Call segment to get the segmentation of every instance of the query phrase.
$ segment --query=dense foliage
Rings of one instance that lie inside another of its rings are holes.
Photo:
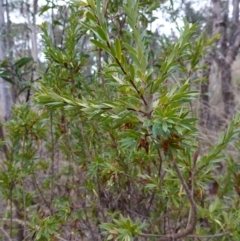
[[[201,143],[197,121],[198,113],[197,102],[199,95],[199,83],[203,82],[202,73],[205,67],[202,59],[211,50],[211,46],[219,36],[209,39],[204,32],[196,34],[199,30],[197,24],[189,24],[186,20],[176,42],[145,30],[155,5],[151,2],[128,0],[121,8],[117,1],[76,1],[70,5],[70,15],[64,32],[63,49],[54,44],[47,23],[41,26],[47,64],[46,70],[40,73],[41,77],[36,85],[34,98],[28,103],[14,105],[11,120],[5,124],[7,135],[1,146],[5,151],[4,164],[0,171],[0,186],[3,199],[10,201],[2,220],[9,229],[10,236],[23,240],[77,240],[176,240],[182,238],[186,240],[207,240],[207,237],[218,240],[240,240],[239,198],[240,192],[240,180],[238,162],[223,153],[230,141],[235,141],[237,149],[239,145],[237,140],[240,129],[240,117],[236,116],[219,138],[219,142],[204,153],[201,149]],[[219,166],[227,164],[226,169],[219,174]],[[85,48],[81,48],[83,41]]]

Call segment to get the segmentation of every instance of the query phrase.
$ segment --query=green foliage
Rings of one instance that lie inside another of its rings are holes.
[[[119,220],[115,219],[113,219],[113,224],[108,223],[104,224],[104,223],[100,225],[101,228],[107,231],[106,234],[108,235],[107,240],[111,240],[113,239],[127,241],[131,241],[133,240],[133,236],[138,236],[142,233],[141,232],[140,230],[144,228],[145,226],[146,225],[142,224],[137,220],[136,223],[133,223],[131,219],[128,217],[129,218],[125,218],[121,215],[120,214]],[[102,233],[105,234],[105,232]]]
[[[5,60],[1,62],[0,63],[0,78],[1,78],[15,86],[15,89],[17,86],[18,91],[18,95],[27,89],[29,89],[31,85],[31,81],[28,81],[30,73],[31,73],[33,65],[33,59],[30,57],[24,57],[20,59],[15,61],[16,62],[12,64],[9,60]]]
[[[162,50],[154,52],[151,48],[154,36],[146,30],[143,16],[156,7],[156,1],[148,1],[146,5],[141,1],[128,0],[123,4],[116,1],[100,1],[90,0],[86,1],[76,1],[71,5],[63,42],[64,48],[55,46],[49,33],[49,27],[46,22],[41,26],[48,71],[41,74],[34,97],[34,103],[39,107],[37,111],[25,104],[14,107],[11,121],[5,126],[8,134],[6,141],[1,144],[7,148],[4,166],[0,173],[0,185],[3,198],[10,200],[21,214],[21,218],[31,235],[35,236],[35,240],[55,240],[62,236],[71,236],[73,240],[132,240],[136,237],[143,240],[170,240],[169,232],[180,236],[186,240],[191,240],[190,234],[199,235],[211,235],[226,233],[221,240],[238,240],[239,209],[238,194],[235,190],[240,190],[240,179],[235,169],[239,168],[233,158],[228,159],[228,170],[225,176],[216,177],[214,173],[216,166],[226,158],[224,152],[231,141],[236,141],[240,130],[240,117],[237,116],[219,138],[219,142],[203,155],[200,154],[196,113],[191,106],[198,97],[197,85],[201,80],[197,73],[205,68],[201,64],[201,59],[216,38],[209,39],[203,34],[197,35],[198,25],[185,22],[178,40],[172,43],[168,40],[160,37],[158,47]],[[206,190],[210,182],[223,183],[213,201],[207,198]],[[27,58],[15,64],[20,68],[27,63]],[[122,19],[117,19],[118,8],[123,15]],[[34,201],[41,203],[40,207],[32,207]],[[87,35],[87,45],[80,46]],[[192,223],[193,227],[188,230],[188,223]],[[49,6],[42,9],[42,13],[48,10]],[[208,225],[206,229],[203,224],[204,219]],[[166,231],[166,223],[171,230]],[[198,216],[194,216],[197,210]]]

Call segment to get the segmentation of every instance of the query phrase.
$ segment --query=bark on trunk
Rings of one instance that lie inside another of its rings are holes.
[[[11,107],[13,102],[12,101],[11,86],[9,83],[0,78],[0,91],[2,107],[3,114],[3,118],[6,122],[8,120],[11,114]],[[6,56],[6,50],[7,52],[6,45],[5,37],[6,29],[4,15],[5,8],[4,7],[3,8],[4,4],[3,0],[0,0],[0,61],[4,60]]]
[[[234,95],[231,80],[232,80],[231,73],[231,65],[224,60],[220,61],[220,65],[222,69],[221,74],[222,95],[224,104],[224,118],[227,119],[231,118],[234,115],[235,107]]]
[[[227,28],[229,23],[228,18],[229,11],[228,10],[228,1],[224,2],[220,0],[212,0],[213,6],[214,28],[214,33],[220,33],[221,37],[217,44],[219,51],[215,51],[214,58],[218,65],[219,69],[221,73],[221,82],[220,82],[222,89],[222,95],[224,107],[224,118],[231,119],[235,111],[235,107],[234,94],[232,86],[232,79],[231,66],[236,57],[239,48],[240,40],[236,34],[236,26],[238,25],[239,13],[239,0],[234,0],[233,3],[232,29],[229,38],[228,38],[227,34]]]
[[[30,36],[31,50],[31,54],[34,61],[33,72],[31,82],[32,84],[36,78],[37,79],[38,76],[37,75],[36,69],[38,61],[38,54],[37,35],[37,29],[36,18],[38,10],[38,0],[33,0],[31,5],[28,0],[27,1],[27,3],[30,7],[32,4],[32,10],[31,12],[29,8],[27,12],[26,12],[28,27],[31,30],[29,34]],[[31,89],[29,88],[27,92],[26,101],[28,102],[30,98],[31,94]]]

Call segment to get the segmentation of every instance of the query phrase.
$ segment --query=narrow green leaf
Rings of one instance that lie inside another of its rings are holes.
[[[88,3],[93,11],[95,12],[96,10],[95,0],[87,0]]]
[[[167,122],[163,122],[162,124],[162,128],[164,132],[167,132],[168,130],[168,126]]]
[[[130,64],[129,68],[132,80],[133,79],[135,78],[135,70],[132,64]]]
[[[121,60],[122,58],[121,59],[122,56],[121,43],[119,39],[120,38],[116,38],[115,42],[116,52],[117,57],[121,64]]]
[[[101,28],[103,27],[97,26],[96,29],[96,31],[101,39],[104,41],[107,41],[107,36],[106,32]]]
[[[87,16],[86,14],[87,19],[89,19],[93,21],[95,23],[97,23],[97,19],[91,12],[87,12]]]
[[[26,57],[22,58],[19,60],[15,62],[14,66],[18,68],[20,68],[27,64],[31,61],[33,61],[33,58],[31,57]]]
[[[54,8],[48,5],[44,5],[44,6],[40,8],[39,15],[40,16],[45,12],[50,9],[52,8]]]
[[[111,53],[107,45],[97,40],[93,39],[89,40],[96,46],[101,49],[106,51],[107,53],[111,54]]]

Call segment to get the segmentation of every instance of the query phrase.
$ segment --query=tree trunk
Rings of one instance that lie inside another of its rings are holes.
[[[215,51],[215,59],[219,67],[221,74],[221,79],[222,95],[224,107],[224,118],[228,119],[232,118],[235,111],[235,107],[234,94],[232,86],[232,77],[231,68],[232,64],[236,57],[239,48],[240,42],[240,33],[236,35],[237,30],[239,15],[239,0],[233,0],[233,13],[231,25],[231,29],[230,34],[228,40],[227,32],[227,28],[229,23],[228,18],[229,13],[228,8],[228,2],[223,2],[219,0],[212,0],[213,5],[214,29],[214,33],[220,33],[221,37],[218,42],[219,51]]]
[[[38,55],[37,36],[37,30],[36,17],[38,9],[38,0],[33,0],[31,5],[29,2],[29,0],[27,0],[27,4],[30,6],[32,5],[32,12],[30,7],[29,8],[26,12],[28,27],[31,30],[29,34],[30,36],[31,50],[31,54],[34,61],[33,73],[32,76],[31,83],[33,83],[35,79],[37,79],[36,67],[38,62]],[[31,89],[29,88],[27,93],[26,100],[27,101],[29,101],[31,94]]]
[[[11,107],[13,102],[12,101],[11,86],[9,83],[0,78],[0,89],[1,101],[2,105],[3,117],[4,121],[7,121],[9,118],[11,114]],[[3,61],[6,57],[6,50],[7,52],[6,43],[6,29],[4,15],[5,8],[4,7],[3,8],[4,4],[3,0],[0,0],[0,61]]]
[[[231,80],[232,79],[231,72],[231,65],[228,63],[224,60],[224,59],[220,61],[221,71],[221,76],[222,94],[224,106],[224,118],[227,119],[231,118],[234,114],[235,106],[234,95]]]

